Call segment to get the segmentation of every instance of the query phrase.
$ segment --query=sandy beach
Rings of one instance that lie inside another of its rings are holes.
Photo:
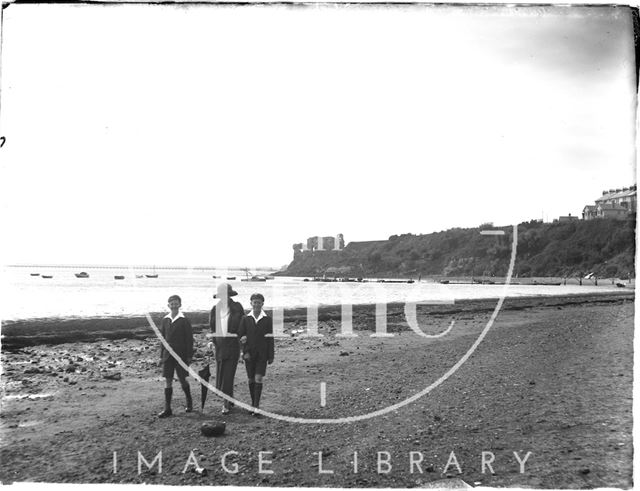
[[[298,424],[266,418],[255,418],[239,408],[224,418],[218,413],[222,402],[210,393],[204,412],[183,413],[184,396],[175,385],[174,418],[156,419],[163,402],[161,370],[157,366],[159,343],[140,319],[124,322],[111,319],[70,319],[65,330],[42,321],[39,325],[3,328],[3,396],[1,420],[0,479],[5,483],[16,481],[299,486],[370,487],[423,487],[437,480],[459,478],[472,485],[556,488],[632,487],[632,383],[634,292],[608,294],[507,299],[491,330],[466,363],[431,393],[395,411],[365,421],[337,424]],[[340,307],[322,307],[319,313],[319,338],[300,336],[306,322],[303,310],[287,311],[284,321],[288,338],[276,340],[276,362],[268,368],[262,408],[279,414],[307,418],[335,418],[364,414],[397,403],[424,389],[451,368],[477,339],[495,308],[496,300],[476,300],[447,305],[419,307],[418,318],[429,333],[439,333],[455,320],[452,331],[441,339],[421,339],[407,327],[400,304],[388,306],[388,330],[394,337],[373,338],[374,306],[354,307],[354,338],[340,338]],[[197,355],[191,367],[202,368],[205,358],[205,313],[195,313]],[[224,420],[228,426],[224,437],[206,438],[199,433],[203,421]],[[249,401],[244,367],[239,365],[236,377],[236,397]],[[157,465],[138,474],[139,453],[150,463],[162,451],[162,472]],[[89,335],[78,342],[62,342],[84,326]],[[199,408],[200,388],[191,378],[195,402]],[[326,405],[321,407],[320,382],[326,383]],[[191,453],[205,472],[196,472],[189,462]],[[482,465],[484,451],[485,463],[492,456],[491,471]],[[119,372],[120,379],[104,378]]]

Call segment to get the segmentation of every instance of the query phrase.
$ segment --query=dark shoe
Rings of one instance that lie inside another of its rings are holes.
[[[166,409],[164,410],[158,414],[158,418],[166,418],[172,416],[173,413],[172,413],[171,409]]]

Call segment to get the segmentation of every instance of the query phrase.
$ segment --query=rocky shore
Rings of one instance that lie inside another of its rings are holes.
[[[634,295],[614,294],[569,297],[508,299],[488,335],[465,364],[431,393],[399,409],[359,422],[335,424],[297,424],[265,417],[257,420],[239,408],[226,417],[227,431],[223,437],[207,438],[198,431],[202,422],[220,420],[220,399],[209,394],[204,412],[182,413],[183,396],[176,385],[174,404],[176,416],[160,421],[155,416],[162,406],[162,379],[158,365],[158,340],[147,336],[38,345],[2,350],[3,394],[0,427],[0,479],[4,484],[15,481],[298,486],[367,487],[422,487],[443,479],[459,479],[477,485],[556,488],[627,487],[632,485],[632,355]],[[454,328],[444,338],[424,340],[408,329],[400,305],[388,306],[388,338],[370,337],[374,327],[373,306],[354,307],[354,338],[340,337],[340,307],[320,309],[319,337],[305,337],[305,311],[288,312],[285,319],[286,338],[277,339],[275,363],[269,367],[263,397],[264,409],[281,415],[306,418],[336,418],[367,414],[411,397],[439,378],[467,352],[489,320],[496,300],[422,307],[417,316],[426,331],[440,333],[454,320]],[[208,361],[204,332],[198,332],[193,367],[198,370]],[[241,401],[249,400],[243,365],[238,366],[236,394]],[[139,467],[139,454],[150,463],[162,451],[162,469]],[[483,451],[493,455],[492,473],[483,463]],[[199,386],[191,379],[195,402],[199,405]],[[320,383],[326,386],[326,405],[321,405]],[[421,457],[420,469],[413,465]]]

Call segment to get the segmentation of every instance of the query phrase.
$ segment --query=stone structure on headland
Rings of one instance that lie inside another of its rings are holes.
[[[330,236],[324,237],[316,236],[307,238],[306,242],[293,244],[294,258],[297,254],[320,251],[342,251],[345,246],[343,234],[339,233],[334,237]]]

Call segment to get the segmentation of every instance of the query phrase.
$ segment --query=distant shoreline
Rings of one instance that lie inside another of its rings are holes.
[[[2,324],[2,346],[6,351],[29,346],[75,342],[91,342],[106,339],[144,339],[155,335],[144,315],[126,316],[74,317],[52,317],[6,321]],[[520,310],[536,307],[550,307],[591,303],[617,303],[635,300],[635,291],[631,289],[611,292],[558,295],[547,295],[512,297],[505,299],[503,310]],[[465,299],[452,304],[419,304],[416,311],[420,314],[449,315],[491,311],[496,307],[497,297],[480,299]],[[375,319],[375,304],[360,304],[352,306],[354,330],[373,330]],[[306,325],[307,307],[284,308],[285,332],[288,328]],[[334,321],[340,323],[342,305],[319,305],[318,310],[318,322]],[[397,324],[398,320],[404,321],[404,303],[397,302],[387,304],[387,318],[390,325]],[[193,324],[195,333],[208,328],[208,311],[185,312]],[[155,312],[150,314],[157,326],[166,312]]]
[[[138,271],[143,270],[195,270],[218,271],[244,271],[248,267],[244,266],[216,267],[218,266],[195,266],[155,265],[151,264],[147,265],[104,265],[70,264],[30,264],[22,265],[19,264],[15,265],[5,265],[5,267],[16,268],[27,268],[40,269],[44,268],[59,269],[76,269],[80,270],[87,269],[110,269],[123,270],[127,271],[131,269]],[[249,270],[278,272],[279,268],[264,266],[252,266],[248,268]]]

